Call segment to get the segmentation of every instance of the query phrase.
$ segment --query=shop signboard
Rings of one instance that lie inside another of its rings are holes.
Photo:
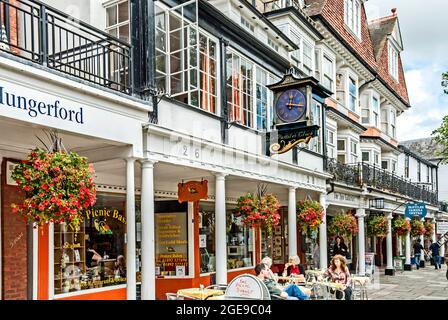
[[[156,267],[160,267],[160,276],[181,276],[186,275],[186,270],[188,270],[188,249],[187,226],[186,212],[173,212],[171,213],[155,213],[155,231],[156,253]],[[177,268],[182,266],[184,268]]]
[[[374,270],[374,257],[375,253],[367,253],[366,251],[365,256],[365,273],[368,275],[372,275]]]
[[[448,232],[448,222],[444,221],[437,221],[436,226],[437,234],[446,234],[444,233]]]
[[[406,217],[411,219],[415,217],[422,219],[426,217],[427,213],[426,205],[423,203],[412,203],[406,205],[405,214]]]

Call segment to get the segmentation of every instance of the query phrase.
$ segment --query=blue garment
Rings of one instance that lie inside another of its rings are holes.
[[[439,248],[438,244],[434,242],[434,243],[431,244],[429,249],[432,251],[432,254],[435,258],[435,256],[439,256]]]
[[[420,266],[420,258],[421,254],[419,253],[415,253],[415,263],[418,270]]]
[[[294,284],[290,284],[289,286],[284,289],[284,293],[285,292],[291,297],[295,297],[299,299],[300,300],[308,300],[309,298],[309,296],[302,291],[299,286],[298,286]]]

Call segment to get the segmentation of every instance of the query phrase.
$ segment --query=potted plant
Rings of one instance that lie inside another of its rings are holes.
[[[356,218],[352,215],[348,213],[341,213],[343,214],[338,214],[334,216],[328,224],[328,233],[332,236],[339,235],[345,237],[350,237],[358,232],[358,227]]]
[[[410,231],[411,231],[411,226],[410,221],[403,218],[404,217],[398,216],[393,222],[393,228],[396,234],[400,236],[404,236],[405,235]]]
[[[49,223],[71,223],[77,228],[82,219],[82,210],[94,205],[96,201],[96,190],[93,182],[94,166],[87,164],[87,159],[74,152],[56,151],[47,151],[37,148],[30,153],[26,159],[21,161],[14,169],[12,175],[19,187],[25,193],[25,200],[20,204],[12,204],[13,212],[21,215],[26,222],[31,222],[39,226]]]
[[[424,223],[421,221],[417,219],[412,219],[411,224],[411,235],[414,237],[424,235],[425,231]]]
[[[308,237],[311,237],[312,233],[316,234],[317,233],[322,222],[324,217],[324,212],[323,208],[318,201],[308,200],[304,200],[297,203],[297,222],[301,229],[306,233]]]
[[[382,215],[376,215],[374,216],[370,216],[367,221],[367,235],[370,236],[375,236],[381,238],[387,237],[386,236],[388,232],[388,223],[386,217]]]

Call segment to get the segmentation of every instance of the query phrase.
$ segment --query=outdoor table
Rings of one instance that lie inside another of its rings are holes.
[[[188,288],[184,289],[177,290],[177,294],[191,297],[199,299],[204,300],[210,297],[215,296],[224,295],[224,291],[215,289],[210,289],[202,288],[204,289],[198,288]]]
[[[362,285],[364,285],[368,284],[370,279],[368,278],[370,277],[364,276],[352,276],[352,282],[356,282]]]
[[[305,285],[305,279],[304,277],[300,277],[282,276],[278,276],[277,278],[278,282],[294,283],[298,285]]]

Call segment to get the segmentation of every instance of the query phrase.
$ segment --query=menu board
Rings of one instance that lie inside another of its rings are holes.
[[[176,268],[184,265],[185,275],[188,275],[188,243],[187,220],[187,216],[186,212],[175,212],[171,213],[155,213],[155,233],[156,255],[156,267],[160,267],[160,276],[179,276],[181,268]]]

